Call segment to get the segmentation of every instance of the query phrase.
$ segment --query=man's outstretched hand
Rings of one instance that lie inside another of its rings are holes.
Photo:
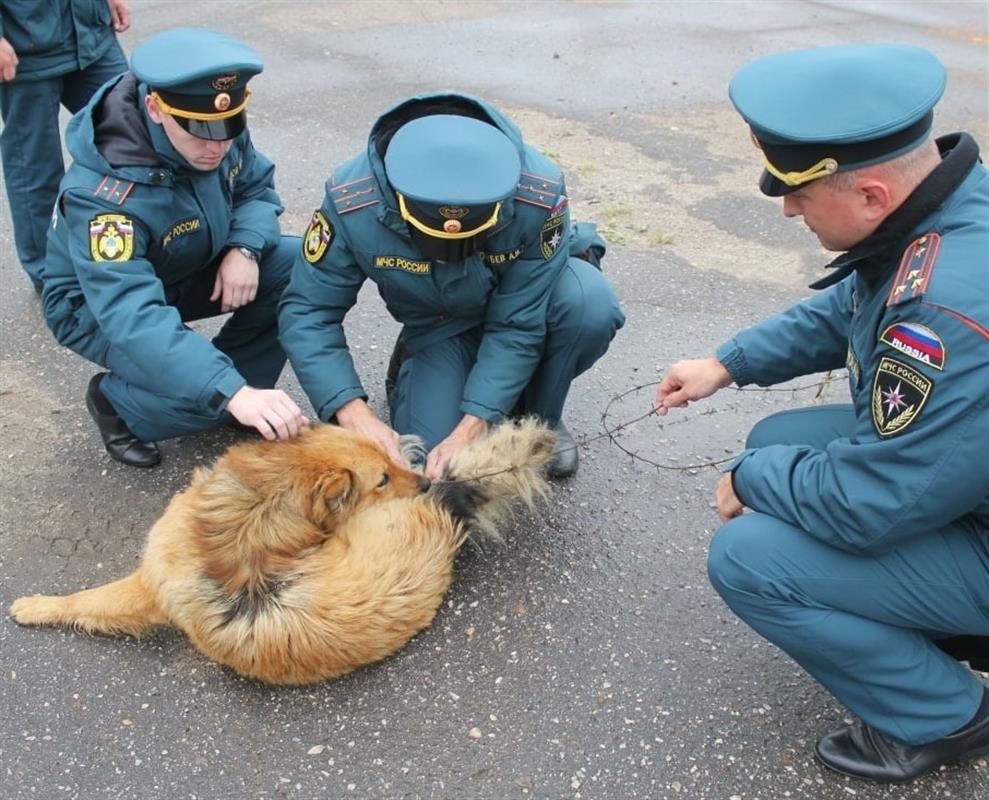
[[[665,416],[671,407],[687,407],[690,401],[706,398],[732,382],[731,376],[721,362],[715,357],[686,360],[673,364],[663,377],[657,389],[655,405],[660,416]]]

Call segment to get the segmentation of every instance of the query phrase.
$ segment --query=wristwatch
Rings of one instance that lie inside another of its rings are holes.
[[[258,255],[252,250],[243,246],[236,246],[236,249],[243,255],[250,260],[257,262],[258,260]]]

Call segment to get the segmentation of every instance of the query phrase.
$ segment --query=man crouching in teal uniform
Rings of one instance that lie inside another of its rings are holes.
[[[787,52],[754,61],[735,74],[729,93],[764,157],[763,193],[782,198],[784,215],[801,218],[827,249],[844,253],[832,263],[833,273],[812,286],[820,293],[722,344],[715,357],[675,363],[657,389],[659,413],[709,395],[730,383],[767,386],[803,375],[847,366],[853,404],[813,407],[774,414],[750,431],[746,449],[718,484],[716,502],[723,525],[710,545],[709,574],[715,588],[740,618],[791,656],[860,719],[820,738],[815,753],[826,766],[847,775],[884,782],[906,782],[947,762],[989,754],[989,692],[971,668],[989,669],[989,309],[989,178],[973,138],[963,133],[931,140],[933,108],[945,89],[945,69],[929,51],[906,45],[860,45]]]
[[[132,54],[132,71],[106,84],[71,122],[66,137],[74,162],[63,181],[49,236],[43,295],[44,316],[59,342],[109,370],[91,379],[85,400],[110,456],[130,466],[152,467],[161,461],[156,441],[232,423],[257,429],[266,439],[291,438],[306,421],[292,399],[274,387],[286,360],[277,337],[277,304],[289,277],[299,239],[281,237],[277,218],[283,209],[273,186],[273,165],[254,149],[246,126],[247,82],[263,69],[257,54],[245,44],[217,32],[178,28],[144,41]],[[188,328],[186,321],[234,312],[211,342]]]
[[[577,447],[560,418],[571,382],[604,354],[625,319],[611,286],[599,270],[604,244],[592,226],[572,225],[561,168],[524,142],[516,126],[492,106],[462,94],[437,94],[410,98],[382,116],[372,128],[367,151],[341,166],[327,182],[324,204],[313,216],[280,309],[281,340],[318,416],[379,440],[397,461],[399,434],[421,435],[427,445],[426,476],[435,479],[458,450],[481,435],[490,423],[512,414],[535,414],[557,430],[558,448],[548,471],[552,477],[566,477],[577,471]],[[393,354],[387,384],[391,426],[372,412],[346,343],[342,322],[367,278],[375,282],[390,314],[404,326]]]

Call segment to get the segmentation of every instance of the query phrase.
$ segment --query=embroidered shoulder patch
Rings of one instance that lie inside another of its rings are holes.
[[[313,214],[312,218],[303,238],[302,249],[304,259],[311,264],[316,264],[324,257],[334,237],[334,230],[331,224],[321,210],[317,209]]]
[[[936,233],[928,233],[912,242],[904,252],[897,272],[892,284],[886,306],[893,306],[921,296],[925,293],[929,279],[934,269],[940,246],[941,236]]]
[[[934,382],[909,365],[893,358],[884,356],[880,361],[874,378],[871,402],[871,414],[874,427],[880,438],[888,438],[904,432],[919,416],[934,387]]]
[[[899,322],[888,326],[881,334],[880,341],[889,346],[899,351],[908,357],[939,370],[943,370],[946,356],[945,347],[941,338],[932,330],[928,327],[917,323],[905,322]]]
[[[119,214],[101,214],[92,219],[89,224],[90,252],[94,262],[116,262],[129,260],[133,252],[134,229],[132,221],[128,218]]]
[[[559,248],[563,238],[565,223],[565,213],[561,212],[547,218],[542,227],[540,233],[540,250],[544,259],[550,259]]]

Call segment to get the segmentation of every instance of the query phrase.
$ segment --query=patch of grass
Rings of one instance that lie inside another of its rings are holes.
[[[608,243],[622,245],[627,244],[628,238],[625,234],[613,226],[612,225],[602,224],[600,228],[601,233]]]

